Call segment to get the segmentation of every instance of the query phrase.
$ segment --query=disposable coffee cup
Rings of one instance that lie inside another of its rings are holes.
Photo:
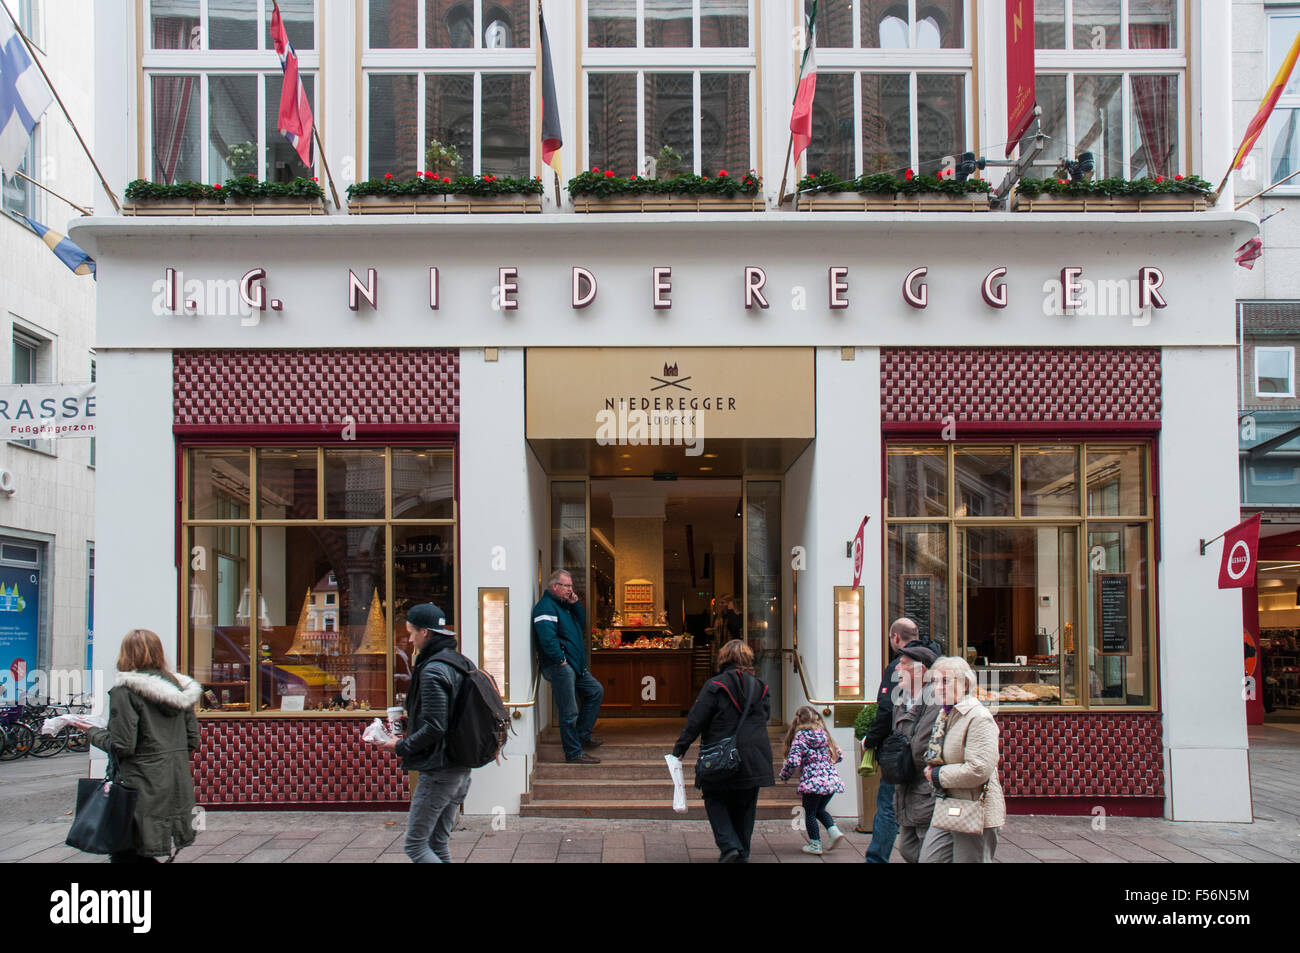
[[[387,720],[389,732],[395,737],[401,735],[401,721],[405,713],[403,707],[387,707]]]

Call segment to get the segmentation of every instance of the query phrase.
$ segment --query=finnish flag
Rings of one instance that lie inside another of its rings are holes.
[[[11,177],[21,164],[26,154],[32,131],[43,113],[52,101],[52,94],[36,66],[32,62],[8,15],[0,16],[0,167],[6,177]]]

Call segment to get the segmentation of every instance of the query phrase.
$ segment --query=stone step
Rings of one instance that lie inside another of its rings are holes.
[[[595,777],[605,780],[643,780],[662,781],[668,778],[667,766],[662,757],[658,760],[604,760],[602,748],[594,753],[603,760],[600,765],[586,765],[538,761],[534,767],[533,781],[580,780]],[[695,760],[689,757],[683,764],[684,775],[688,787],[693,783],[695,771]],[[774,760],[774,775],[779,769],[782,762]]]
[[[601,746],[587,752],[603,762],[656,761],[662,765],[664,755],[672,752],[673,742],[622,744],[608,741]],[[543,737],[537,744],[537,759],[539,763],[565,763],[563,747],[558,740],[552,741]],[[778,759],[784,745],[775,740],[772,744],[774,762],[779,766],[782,762]],[[692,764],[698,756],[698,742],[689,749],[684,760]]]
[[[530,801],[616,801],[627,800],[644,801],[659,800],[672,804],[673,786],[670,780],[613,780],[602,778],[533,781]],[[800,799],[792,784],[788,786],[775,785],[760,789],[759,797],[760,803],[777,800],[798,803]],[[695,789],[688,784],[688,799]]]
[[[577,818],[583,817],[682,820],[708,820],[702,800],[687,798],[687,813],[677,813],[672,810],[671,800],[646,800],[572,801],[550,801],[536,800],[520,805],[520,816],[527,817]],[[792,809],[801,806],[798,798],[787,801],[759,801],[755,817],[760,820],[789,820]]]

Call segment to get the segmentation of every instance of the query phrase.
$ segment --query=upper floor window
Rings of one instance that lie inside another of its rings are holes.
[[[17,175],[6,175],[1,180],[3,191],[3,210],[7,212],[34,217],[39,217],[34,206],[37,199],[36,188],[25,179]],[[33,130],[25,156],[16,171],[32,178],[38,178],[37,144],[41,134],[41,127],[39,123]]]
[[[1293,347],[1255,347],[1254,352],[1255,378],[1255,396],[1274,398],[1295,396],[1294,370],[1295,366],[1295,352]]]
[[[249,175],[278,182],[313,175],[278,129],[278,110],[282,87],[282,71],[268,30],[274,4],[268,0],[150,0],[150,48],[142,57],[148,85],[146,127],[150,144],[147,177],[161,183],[192,181],[219,183],[230,177]],[[300,75],[312,109],[316,109],[316,74],[321,60],[315,44],[315,0],[284,0],[279,6],[289,40],[299,57]]]
[[[531,10],[534,5],[527,0],[389,0],[370,0],[368,10],[368,48],[373,50],[388,49],[489,49],[528,49],[531,45]]]
[[[1046,157],[1073,157],[1088,151],[1094,155],[1096,178],[1136,178],[1174,175],[1185,171],[1186,131],[1180,118],[1187,98],[1187,58],[1177,0],[1040,0],[1034,5],[1038,104],[1042,109],[1042,129],[1049,139]]]
[[[365,89],[364,146],[367,177],[408,177],[421,170],[450,175],[490,174],[520,178],[530,176],[534,161],[532,124],[537,56],[532,46],[535,4],[524,0],[369,0],[367,11],[367,42],[362,61]]]
[[[973,59],[969,46],[968,5],[962,0],[871,0],[867,2],[820,0],[813,29],[818,63],[817,90],[813,105],[813,135],[804,162],[804,173],[830,171],[842,179],[887,171],[902,176],[907,168],[930,176],[953,164],[962,152],[976,149],[972,108]],[[803,0],[805,23],[812,10],[812,0]]]
[[[11,319],[12,348],[11,352],[12,384],[50,383],[56,380],[54,338],[42,336],[37,330],[20,325]],[[18,439],[9,442],[54,455],[54,441],[50,439]]]
[[[586,0],[586,45],[582,55],[585,95],[583,114],[587,119],[585,167],[600,167],[624,176],[635,174],[666,178],[681,174],[715,175],[721,171],[744,171],[757,166],[755,143],[756,63],[752,34],[754,4],[746,0]]]
[[[1265,186],[1280,181],[1300,169],[1300,73],[1293,72],[1268,122],[1266,138],[1267,146],[1267,168],[1263,177]],[[1300,31],[1300,7],[1291,7],[1270,11],[1268,17],[1268,49],[1267,76],[1274,76]],[[1300,186],[1293,180],[1280,188],[1293,193],[1300,191]]]

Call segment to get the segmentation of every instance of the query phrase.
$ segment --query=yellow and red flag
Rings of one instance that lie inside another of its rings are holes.
[[[1269,117],[1287,85],[1300,53],[1300,32],[1296,38],[1281,65],[1257,112],[1248,126],[1244,137],[1231,166],[1232,170],[1240,170],[1245,159],[1262,133]]]

